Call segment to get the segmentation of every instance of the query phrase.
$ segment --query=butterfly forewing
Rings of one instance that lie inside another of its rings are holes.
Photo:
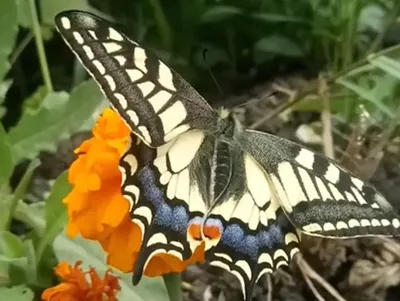
[[[198,93],[174,71],[151,53],[129,39],[123,34],[105,21],[93,15],[77,11],[67,11],[56,16],[56,25],[59,32],[90,74],[94,78],[110,101],[113,107],[121,116],[132,130],[147,144],[153,147],[158,147],[190,129],[203,129],[216,121],[216,114]]]
[[[341,238],[374,235],[400,235],[400,220],[388,202],[375,188],[361,180],[355,175],[341,167],[333,161],[293,142],[268,134],[249,130],[245,145],[253,146],[249,150],[268,173],[270,180],[270,185],[274,191],[274,195],[279,201],[291,222],[299,229],[309,234],[321,236]]]

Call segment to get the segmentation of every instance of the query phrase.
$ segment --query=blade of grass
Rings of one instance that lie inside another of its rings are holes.
[[[39,59],[41,71],[44,83],[46,87],[48,93],[53,92],[53,87],[51,79],[45,52],[39,21],[36,7],[35,0],[29,0],[30,11],[32,20],[32,30],[35,38],[35,42]]]
[[[4,224],[0,229],[10,229],[11,223],[13,216],[18,204],[18,202],[24,195],[26,191],[32,177],[34,169],[39,165],[39,160],[35,159],[36,160],[32,160],[24,174],[15,191],[10,201],[10,204],[8,217]]]

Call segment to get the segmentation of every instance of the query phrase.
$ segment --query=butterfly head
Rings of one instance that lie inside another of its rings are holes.
[[[218,134],[221,135],[231,138],[244,130],[243,126],[234,114],[229,109],[221,107],[218,111],[219,118],[218,127]]]

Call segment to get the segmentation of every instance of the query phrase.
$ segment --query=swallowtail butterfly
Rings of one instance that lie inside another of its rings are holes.
[[[157,254],[167,253],[184,260],[189,258],[200,243],[205,241],[205,258],[210,264],[228,270],[238,278],[246,301],[250,299],[253,287],[263,274],[272,273],[281,266],[287,265],[298,251],[299,233],[332,238],[345,238],[375,235],[393,236],[400,234],[400,220],[386,200],[377,190],[331,160],[290,141],[266,133],[245,129],[230,112],[224,109],[216,111],[179,75],[151,53],[130,39],[107,22],[89,13],[77,11],[65,11],[56,16],[56,26],[63,38],[90,74],[97,82],[115,110],[132,130],[131,143],[120,161],[123,195],[129,201],[131,218],[142,229],[142,246],[134,270],[133,284],[137,284],[150,259]]]

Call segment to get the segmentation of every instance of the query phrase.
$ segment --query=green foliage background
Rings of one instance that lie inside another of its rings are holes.
[[[246,0],[218,1],[200,0],[184,1],[148,0],[126,1],[122,0],[104,1],[71,0],[67,1],[41,0],[0,0],[0,166],[0,293],[10,301],[38,299],[42,290],[56,283],[52,270],[58,260],[81,260],[104,271],[106,267],[98,246],[79,239],[70,241],[61,232],[66,223],[65,209],[61,201],[70,189],[64,172],[56,181],[49,196],[31,204],[23,202],[34,169],[39,163],[36,158],[42,150],[55,151],[59,141],[77,132],[90,129],[96,117],[107,104],[95,83],[91,80],[55,31],[53,18],[58,12],[68,9],[79,9],[96,13],[120,26],[137,41],[152,50],[205,94],[218,94],[209,74],[211,70],[226,94],[238,92],[281,75],[299,72],[312,79],[306,89],[298,92],[293,110],[318,112],[322,110],[321,98],[309,96],[319,90],[318,74],[322,76],[332,95],[343,95],[331,98],[331,111],[335,117],[348,122],[358,117],[360,103],[373,116],[373,120],[382,127],[399,118],[400,90],[400,2],[395,0]],[[160,279],[144,280],[139,287],[132,289],[128,275],[123,275],[120,300],[167,300],[167,292]],[[16,187],[11,187],[10,180],[15,167],[25,159],[29,159],[31,163]],[[13,219],[25,224],[28,230],[19,235],[9,230]]]

